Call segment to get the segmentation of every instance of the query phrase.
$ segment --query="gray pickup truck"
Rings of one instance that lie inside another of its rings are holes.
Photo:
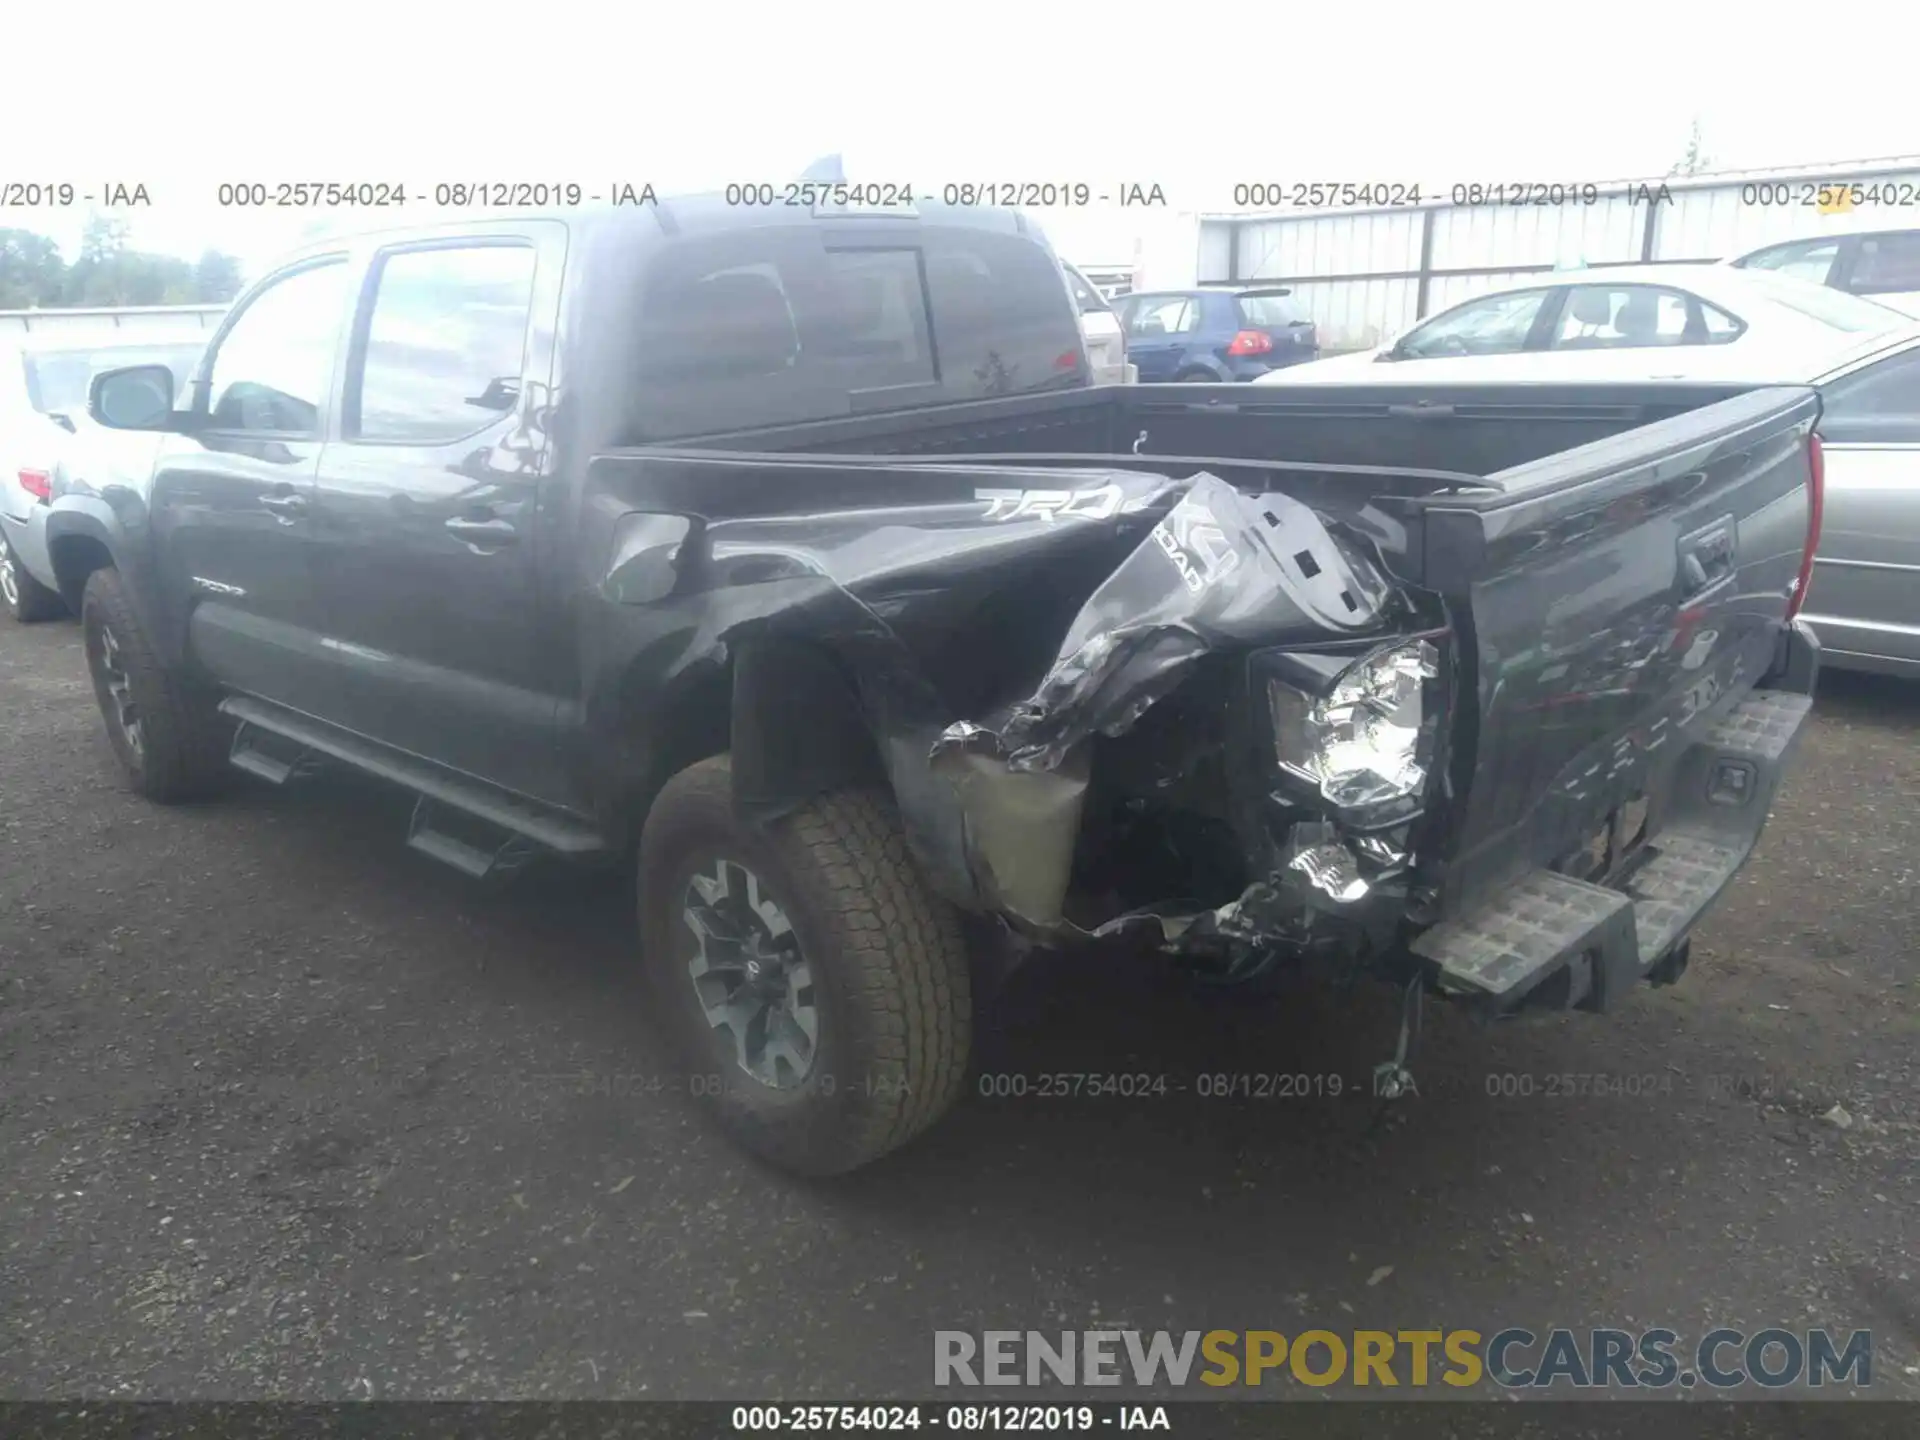
[[[164,803],[204,794],[234,767],[279,783],[339,764],[384,777],[416,796],[408,844],[479,877],[546,855],[637,864],[641,965],[662,1037],[735,1138],[786,1168],[824,1174],[865,1164],[930,1125],[963,1088],[975,1000],[1009,961],[1077,945],[1147,946],[1220,982],[1322,962],[1401,986],[1409,1015],[1431,994],[1497,1014],[1532,1006],[1602,1009],[1685,968],[1690,930],[1752,850],[1814,687],[1818,649],[1795,618],[1819,528],[1818,400],[1810,389],[1683,385],[1316,389],[1090,384],[1073,304],[1043,237],[1007,211],[743,209],[701,198],[561,216],[453,223],[326,244],[270,272],[237,301],[184,393],[155,408],[172,375],[136,368],[96,377],[89,412],[103,425],[163,433],[147,482],[55,496],[47,527],[61,591],[83,612],[85,653],[115,751],[137,791]],[[1405,1045],[1375,1073],[1383,1095],[1407,1088]]]

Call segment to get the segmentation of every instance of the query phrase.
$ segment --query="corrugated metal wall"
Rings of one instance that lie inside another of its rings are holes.
[[[1920,204],[1864,204],[1831,214],[1803,200],[1818,185],[1878,185],[1920,202],[1920,160],[1909,159],[1600,185],[1592,203],[1463,206],[1446,203],[1386,210],[1203,217],[1199,224],[1198,275],[1201,283],[1281,282],[1290,285],[1316,321],[1327,350],[1364,348],[1384,342],[1419,319],[1474,295],[1564,265],[1717,260],[1779,241],[1844,231],[1920,227]],[[1451,186],[1422,192],[1450,196]]]

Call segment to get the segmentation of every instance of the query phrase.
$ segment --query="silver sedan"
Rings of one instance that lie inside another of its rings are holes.
[[[1819,426],[1825,457],[1825,499],[1821,541],[1803,614],[1821,639],[1824,663],[1836,667],[1920,677],[1920,326],[1884,337],[1836,363],[1814,380],[1823,397],[1823,414]]]

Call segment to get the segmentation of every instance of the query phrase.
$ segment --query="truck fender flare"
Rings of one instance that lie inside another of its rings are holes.
[[[734,794],[742,813],[760,822],[772,819],[832,790],[884,782],[885,772],[854,682],[829,649],[785,636],[749,639],[736,647],[732,665],[731,748]]]

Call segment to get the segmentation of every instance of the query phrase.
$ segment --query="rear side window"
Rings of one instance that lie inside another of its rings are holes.
[[[1237,303],[1240,320],[1244,326],[1261,329],[1280,328],[1308,319],[1305,312],[1290,295],[1257,294],[1239,296]]]
[[[349,438],[415,444],[445,443],[470,435],[515,409],[519,394],[535,267],[535,251],[518,243],[398,251],[381,258],[360,361],[347,386],[345,429]]]
[[[1740,321],[1689,292],[1637,285],[1586,285],[1571,287],[1551,348],[1562,351],[1729,343],[1744,330]]]
[[[1868,295],[1920,291],[1920,231],[1861,237],[1847,286],[1854,293]]]

